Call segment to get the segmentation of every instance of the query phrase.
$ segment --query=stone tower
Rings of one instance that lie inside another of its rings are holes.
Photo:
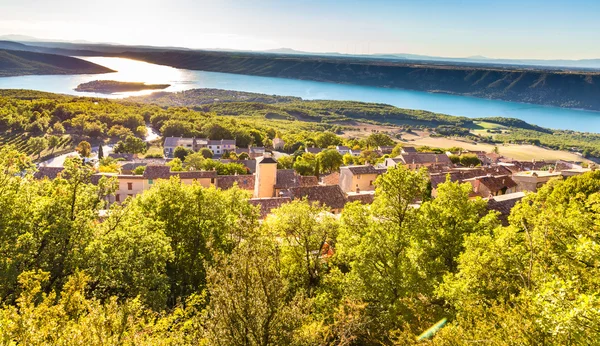
[[[276,183],[277,173],[277,162],[266,153],[265,156],[257,158],[257,163],[255,177],[255,184],[253,198],[259,198],[274,197],[275,191],[274,187]]]

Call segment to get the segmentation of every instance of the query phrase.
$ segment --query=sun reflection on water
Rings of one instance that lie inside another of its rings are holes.
[[[181,84],[186,80],[186,76],[185,70],[181,70],[172,67],[153,64],[135,60],[121,58],[107,57],[77,57],[111,69],[118,72],[96,75],[96,79],[101,80],[112,80],[126,82],[141,82],[149,84],[170,84],[171,86],[163,91],[178,91],[186,89]],[[128,95],[142,95],[149,94],[157,90],[145,90],[141,91],[122,93]]]

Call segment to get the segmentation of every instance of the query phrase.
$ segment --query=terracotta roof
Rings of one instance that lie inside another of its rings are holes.
[[[474,178],[469,180],[477,190],[477,184],[483,185],[489,189],[493,193],[499,191],[505,188],[509,189],[518,186],[509,176],[485,176],[483,177]]]
[[[255,183],[255,175],[221,175],[217,177],[216,182],[216,186],[221,189],[228,189],[233,187],[235,183],[242,189],[249,190],[253,190]]]
[[[444,154],[428,153],[403,153],[399,155],[405,164],[445,164],[450,165],[452,164],[448,156]]]
[[[279,208],[282,205],[291,201],[290,197],[278,197],[276,198],[263,198],[251,199],[249,200],[250,204],[260,206],[260,218],[263,219],[275,209]]]
[[[503,225],[506,226],[508,225],[508,217],[512,209],[525,195],[523,192],[518,192],[494,197],[489,199],[487,205],[487,210],[494,210],[500,212],[501,214],[499,218]]]
[[[340,173],[338,172],[334,172],[327,175],[322,176],[320,177],[321,181],[322,184],[327,185],[335,185],[339,184],[340,177]]]
[[[376,196],[372,193],[354,193],[352,194],[348,194],[347,196],[348,202],[352,202],[357,201],[361,202],[363,204],[372,204],[374,200],[374,196]]]
[[[309,186],[318,185],[318,178],[315,176],[301,176],[296,173],[293,169],[280,169],[282,170],[277,170],[276,181],[274,188],[279,189],[287,189],[295,187],[305,186]]]
[[[64,169],[64,167],[48,167],[40,166],[42,167],[38,167],[38,171],[33,174],[35,175],[33,175],[35,179],[42,179],[47,178],[51,180],[57,178]]]
[[[513,172],[529,171],[536,170],[540,170],[545,167],[550,166],[554,166],[557,161],[508,161],[506,167]]]
[[[373,174],[381,174],[385,173],[385,169],[378,169],[374,167],[371,165],[361,165],[359,166],[349,166],[341,167],[341,169],[345,169],[349,170],[352,174],[356,175]]]
[[[446,176],[449,175],[452,182],[459,181],[463,181],[469,179],[490,175],[497,176],[506,176],[511,175],[511,171],[503,166],[482,166],[484,167],[479,167],[463,169],[455,169],[448,171],[436,173],[430,171],[430,178],[432,186],[435,190],[440,183],[446,182]]]
[[[300,186],[299,178],[297,177],[296,172],[292,169],[279,169],[276,173],[276,183],[274,187],[277,189],[285,189]]]
[[[394,147],[395,146],[379,146],[378,149],[382,154],[389,154],[393,151]]]
[[[300,187],[290,189],[288,190],[292,198],[297,199],[305,198],[311,202],[318,202],[331,208],[336,209],[342,209],[347,201],[346,195],[342,190],[339,185],[318,185],[314,186]]]
[[[212,178],[216,178],[217,176],[217,172],[215,171],[184,171],[182,172],[170,172],[171,176],[178,176],[182,179],[195,179]]]
[[[171,175],[170,168],[169,166],[163,165],[148,165],[145,170],[143,176],[146,179],[169,179]]]
[[[317,177],[315,176],[300,176],[300,182],[301,186],[313,186],[318,185],[319,182]]]

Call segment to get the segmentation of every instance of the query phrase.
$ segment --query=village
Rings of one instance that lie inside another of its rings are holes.
[[[346,204],[355,201],[365,204],[373,203],[376,178],[397,165],[402,165],[411,170],[426,168],[430,178],[431,197],[435,197],[437,186],[446,181],[472,184],[471,198],[482,198],[488,201],[488,209],[500,212],[504,223],[513,206],[524,197],[527,192],[534,192],[552,179],[579,175],[594,169],[570,161],[516,161],[493,152],[471,151],[438,153],[434,152],[420,152],[413,146],[403,146],[397,156],[385,158],[383,162],[345,165],[333,172],[323,175],[301,175],[293,169],[278,169],[278,159],[289,155],[282,152],[285,143],[279,138],[273,139],[273,148],[258,147],[238,148],[235,140],[211,140],[204,138],[167,137],[164,141],[164,158],[138,158],[133,154],[109,154],[109,156],[118,159],[119,173],[95,173],[92,177],[92,182],[98,182],[102,176],[115,177],[118,181],[118,188],[114,195],[108,197],[108,203],[121,203],[128,197],[133,197],[151,188],[157,180],[176,177],[184,184],[196,183],[206,187],[213,186],[220,189],[228,189],[236,186],[253,194],[250,203],[260,206],[261,218],[267,217],[272,210],[295,199],[304,199],[324,205],[334,214],[339,214]],[[220,175],[216,170],[201,170],[173,171],[168,163],[172,161],[177,148],[184,148],[190,152],[198,152],[207,147],[214,155],[214,159],[223,163],[237,162],[243,165],[249,174]],[[60,175],[64,167],[48,167],[40,166],[35,176],[39,179],[47,178],[52,179]],[[476,156],[481,164],[466,166],[452,162],[451,157],[465,154]],[[353,150],[346,146],[339,145],[332,148],[342,155],[360,156],[360,150]],[[378,146],[375,151],[381,156],[391,156],[394,146]],[[318,154],[325,149],[309,147],[303,151],[313,154]],[[235,153],[236,160],[230,159],[228,153]],[[421,201],[415,201],[417,207]]]

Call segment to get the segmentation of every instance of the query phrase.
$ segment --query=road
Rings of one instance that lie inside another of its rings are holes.
[[[55,157],[45,161],[39,163],[38,167],[62,167],[66,158],[73,156],[78,156],[78,152],[73,151]],[[113,149],[113,145],[104,145],[103,148],[104,155],[111,154]],[[92,152],[91,159],[97,158],[98,146],[92,148]]]
[[[78,156],[77,152],[73,151],[55,157],[42,162],[37,166],[44,167],[62,167],[66,158],[72,156]],[[148,124],[146,124],[147,134],[144,141],[149,142],[160,138],[160,134],[155,130]],[[113,144],[103,146],[103,151],[105,156],[113,152]],[[97,158],[98,146],[92,148],[92,154],[91,158]]]

